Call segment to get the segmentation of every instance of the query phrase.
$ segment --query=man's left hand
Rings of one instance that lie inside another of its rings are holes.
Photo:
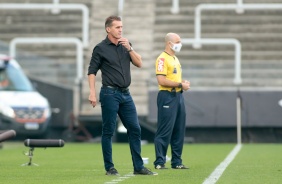
[[[185,81],[182,82],[182,88],[185,92],[186,91],[190,89],[190,81],[185,80]]]

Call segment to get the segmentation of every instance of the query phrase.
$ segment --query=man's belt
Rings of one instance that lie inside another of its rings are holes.
[[[127,87],[124,88],[111,86],[102,85],[102,88],[112,89],[113,90],[117,90],[122,92],[126,92],[130,89]]]

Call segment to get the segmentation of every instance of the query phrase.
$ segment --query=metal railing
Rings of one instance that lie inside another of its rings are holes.
[[[267,10],[272,9],[270,10],[277,9],[282,9],[282,4],[243,4],[242,1],[238,1],[238,3],[236,4],[201,4],[196,7],[195,14],[194,24],[195,30],[195,40],[196,40],[193,46],[195,48],[199,48],[200,46],[201,45],[197,42],[201,39],[201,14],[203,10],[234,10],[238,13],[242,13],[246,10]]]
[[[172,14],[178,14],[179,12],[179,0],[172,0],[172,4],[171,11]],[[237,0],[238,10],[237,8],[237,13],[243,13],[243,9],[242,9],[239,7],[243,4],[243,0]]]
[[[82,12],[82,38],[83,46],[86,48],[89,44],[89,10],[87,6],[83,4],[59,4],[57,3],[59,2],[54,0],[54,3],[52,4],[27,4],[7,3],[1,3],[0,5],[0,9],[12,9],[31,10],[45,9],[54,10],[56,13],[56,9],[63,10],[81,10]]]
[[[122,17],[123,13],[124,4],[124,0],[119,0],[118,7],[118,16]]]
[[[240,84],[242,83],[241,74],[241,46],[240,42],[236,39],[229,39],[225,38],[221,39],[215,38],[204,38],[196,41],[200,42],[201,44],[210,45],[234,45],[235,49],[235,58],[234,77],[233,83],[236,84]],[[182,38],[181,41],[183,44],[188,45],[192,45],[194,44],[196,40],[194,39],[192,39]]]
[[[172,0],[172,4],[171,11],[172,14],[178,14],[179,12],[179,0]]]

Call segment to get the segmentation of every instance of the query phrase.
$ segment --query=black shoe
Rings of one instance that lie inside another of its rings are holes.
[[[165,165],[157,165],[156,164],[155,169],[169,169],[165,167]]]
[[[189,168],[182,164],[180,165],[178,165],[171,168],[175,169],[189,169]]]
[[[135,169],[133,174],[138,175],[158,175],[158,173],[153,172],[148,169],[148,168],[145,167],[139,171],[135,171]]]
[[[106,175],[119,175],[118,171],[113,167],[109,169],[106,173]]]

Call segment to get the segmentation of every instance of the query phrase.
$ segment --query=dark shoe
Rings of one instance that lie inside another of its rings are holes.
[[[165,167],[165,165],[157,165],[156,164],[155,169],[169,169]]]
[[[109,169],[106,173],[106,175],[119,175],[118,171],[113,167]]]
[[[158,175],[158,173],[153,172],[148,169],[148,168],[145,167],[139,171],[134,171],[133,175],[134,174],[137,175]]]
[[[178,165],[174,167],[171,168],[175,169],[190,169],[182,164],[180,165]]]

